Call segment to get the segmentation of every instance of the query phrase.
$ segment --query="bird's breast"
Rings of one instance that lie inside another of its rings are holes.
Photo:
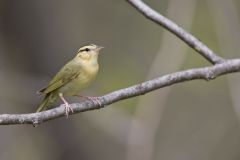
[[[81,90],[89,86],[91,83],[95,78],[98,72],[99,68],[98,64],[96,65],[88,65],[82,66],[80,70],[80,74],[74,79],[63,87],[62,90],[63,91],[65,95],[74,95],[78,94]]]

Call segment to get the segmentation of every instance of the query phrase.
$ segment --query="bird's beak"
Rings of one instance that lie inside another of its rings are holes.
[[[96,50],[97,48],[97,51],[99,51],[105,47],[97,46]]]

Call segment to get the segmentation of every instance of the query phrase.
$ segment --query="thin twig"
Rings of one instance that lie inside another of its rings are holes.
[[[192,48],[199,53],[211,63],[213,64],[217,64],[223,62],[224,60],[223,58],[219,56],[215,53],[208,47],[196,38],[180,27],[178,25],[167,18],[163,16],[151,8],[143,2],[140,0],[127,0],[130,4],[140,12],[147,18],[160,25],[169,31],[174,34],[181,39],[188,45]]]
[[[240,59],[226,60],[222,58],[217,55],[205,45],[181,28],[174,23],[158,13],[149,7],[140,0],[128,0],[129,4],[130,3],[148,18],[161,25],[176,35],[199,53],[214,65],[214,66],[186,70],[184,71],[173,73],[148,81],[123,89],[113,92],[99,98],[100,103],[104,106],[100,106],[97,104],[95,104],[91,101],[87,101],[80,103],[71,104],[75,115],[77,113],[97,109],[102,108],[108,105],[116,102],[121,100],[145,94],[154,90],[172,85],[178,83],[197,79],[201,79],[210,80],[222,75],[240,71]],[[53,109],[39,113],[21,114],[4,114],[0,115],[0,125],[19,124],[31,124],[36,125],[49,120],[65,116],[65,112],[64,107],[60,107]]]
[[[142,159],[149,160],[154,159],[155,149],[156,136],[159,130],[159,127],[162,122],[164,112],[167,105],[168,100],[172,96],[169,96],[171,91],[172,87],[168,87],[160,92],[156,93],[151,93],[151,96],[142,96],[139,100],[133,115],[132,120],[128,129],[127,148],[127,160],[133,160]],[[178,39],[167,32],[164,32],[161,37],[158,53],[157,53],[148,70],[147,79],[151,79],[154,75],[155,76],[159,73],[169,73],[170,71],[174,71],[179,70],[185,61],[187,56],[186,50],[189,46],[179,43]],[[180,0],[183,5],[179,5],[178,1],[174,0],[168,0],[168,5],[167,7],[166,16],[171,18],[176,19],[188,29],[192,29],[192,23],[195,16],[197,0]],[[174,63],[169,64],[172,60],[174,56]],[[173,46],[175,47],[168,47]],[[151,103],[151,105],[148,104]]]
[[[81,103],[77,103],[71,104],[72,108],[73,108],[74,114],[77,113],[97,109],[103,108],[108,105],[116,102],[121,100],[142,95],[150,92],[157,89],[169,86],[174,84],[197,79],[211,80],[219,76],[230,73],[240,71],[240,59],[234,59],[232,60],[225,60],[223,63],[217,64],[213,66],[193,69],[173,73],[151,80],[123,89],[110,93],[99,98],[99,100],[103,106],[96,104],[91,101],[85,101]],[[22,114],[4,114],[0,115],[0,125],[19,124],[31,124],[36,125],[49,120],[65,116],[65,112],[64,107],[59,107],[46,111],[38,113]]]

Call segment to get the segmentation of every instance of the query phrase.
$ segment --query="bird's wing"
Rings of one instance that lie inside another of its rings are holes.
[[[78,76],[79,76],[80,72],[80,69],[77,67],[72,67],[68,65],[65,65],[56,75],[51,81],[48,86],[38,91],[37,93],[42,94],[46,94],[55,90],[61,87],[67,83],[74,79]]]

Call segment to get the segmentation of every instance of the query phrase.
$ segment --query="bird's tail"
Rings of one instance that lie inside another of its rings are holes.
[[[40,112],[45,110],[51,105],[54,100],[55,102],[55,98],[51,95],[53,94],[50,93],[46,95],[43,101],[39,106],[36,112]]]

